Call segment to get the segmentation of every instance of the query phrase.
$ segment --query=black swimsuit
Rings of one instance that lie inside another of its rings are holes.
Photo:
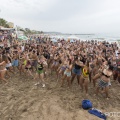
[[[43,69],[43,64],[38,64],[38,71],[44,70]]]
[[[74,68],[78,70],[79,69],[81,69],[81,66],[76,64],[75,62],[75,67]]]
[[[110,78],[110,76],[106,75],[102,72],[102,76],[103,75],[108,78]]]

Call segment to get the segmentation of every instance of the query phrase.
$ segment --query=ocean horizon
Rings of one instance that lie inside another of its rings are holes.
[[[83,34],[85,33],[76,34],[68,33],[64,34],[66,33],[63,33],[59,34],[55,34],[52,36],[56,36],[58,39],[59,37],[62,38],[68,39],[66,38],[70,36],[75,36],[79,38],[81,40],[97,40],[102,41],[115,42],[120,41],[120,34],[105,34],[97,33],[99,34],[95,33],[90,33],[86,34],[88,33]]]

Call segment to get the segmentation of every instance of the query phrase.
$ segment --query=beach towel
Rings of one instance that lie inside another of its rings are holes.
[[[92,102],[89,100],[83,100],[82,103],[82,107],[84,110],[88,110],[88,109],[92,108]]]
[[[94,108],[91,109],[87,111],[89,112],[89,113],[94,115],[104,120],[108,119],[107,118],[105,114],[98,110]]]

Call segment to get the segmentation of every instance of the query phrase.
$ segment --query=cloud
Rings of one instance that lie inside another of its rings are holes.
[[[46,31],[51,31],[70,32],[74,33],[85,32],[93,33],[102,32],[119,32],[120,30],[118,26],[119,24],[120,26],[120,18],[119,13],[120,15],[120,10],[119,6],[120,4],[120,0],[1,0],[0,9],[1,9],[0,16],[4,18],[9,21],[13,21],[14,23],[23,27],[28,27],[32,29],[36,29]]]

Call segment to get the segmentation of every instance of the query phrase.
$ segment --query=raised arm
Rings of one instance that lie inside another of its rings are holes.
[[[6,62],[4,61],[0,63],[0,66],[4,64]]]

